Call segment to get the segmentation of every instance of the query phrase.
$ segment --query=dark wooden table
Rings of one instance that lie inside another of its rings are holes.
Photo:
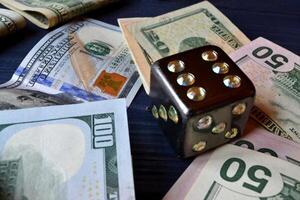
[[[191,160],[181,160],[177,158],[170,146],[150,114],[146,110],[150,100],[142,87],[128,110],[130,135],[136,195],[137,199],[142,200],[149,199],[153,200],[157,199],[161,199],[187,167]],[[212,0],[211,2],[239,27],[250,39],[254,39],[260,36],[262,36],[300,55],[300,1],[296,0],[252,0],[248,1],[234,0]],[[105,22],[117,25],[117,18],[134,17],[150,17],[158,15],[199,2],[196,0],[121,0],[121,3],[101,9],[87,15],[89,17],[104,21]],[[42,30],[28,22],[28,26],[21,32],[15,35],[0,40],[0,83],[8,81],[25,56],[31,49],[49,30]]]

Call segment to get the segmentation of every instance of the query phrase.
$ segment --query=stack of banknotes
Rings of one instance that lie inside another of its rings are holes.
[[[278,45],[262,37],[251,41],[225,16],[209,2],[205,1],[192,6],[152,18],[131,18],[117,19],[121,28],[91,19],[84,19],[73,21],[50,32],[36,44],[24,59],[8,82],[0,85],[0,174],[0,199],[32,200],[97,199],[135,199],[126,107],[130,105],[141,84],[149,94],[151,64],[161,58],[187,50],[210,44],[219,46],[229,55],[253,82],[257,92],[254,107],[243,137],[196,158],[165,196],[167,200],[198,199],[300,199],[300,79],[300,57]],[[15,11],[0,9],[0,37],[14,32],[26,26],[23,16],[41,28],[52,27],[91,10],[96,9],[114,0],[62,1],[24,0],[0,0],[3,5]]]

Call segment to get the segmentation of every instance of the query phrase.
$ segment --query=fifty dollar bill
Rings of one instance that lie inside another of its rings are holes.
[[[271,134],[262,132],[253,132],[236,142],[237,145],[246,146],[251,149],[255,149],[261,152],[265,152],[265,154],[230,145],[226,145],[217,149],[213,152],[197,157],[165,196],[163,200],[172,199],[205,199],[209,200],[216,199],[244,199],[248,200],[257,199],[265,200],[278,199],[300,199],[300,193],[299,187],[300,183],[299,168],[300,158],[298,154],[300,148],[298,144],[292,142]],[[274,157],[275,154],[283,159],[287,159],[289,162]],[[271,153],[273,157],[268,155]],[[265,143],[260,141],[266,141]]]
[[[264,199],[268,200],[275,199],[300,199],[300,189],[299,191],[300,181],[299,166],[290,163],[270,156],[253,151],[231,145],[227,145],[216,150],[212,155],[188,193],[185,199],[195,199],[196,196],[199,199],[219,200],[223,199],[240,200],[240,199],[247,200]]]
[[[88,19],[80,21],[72,22],[49,33],[32,49],[24,59],[14,74],[11,80],[4,84],[0,85],[0,87],[38,90],[47,93],[53,93],[64,92],[77,97],[83,100],[90,101],[117,98],[126,98],[128,106],[130,104],[141,84],[138,78],[139,76],[128,49],[124,43],[120,32],[117,27],[99,21]]]
[[[258,38],[242,48],[229,55],[252,81],[256,88],[256,93],[255,106],[251,113],[251,117],[268,130],[273,133],[295,141],[300,143],[300,57],[289,51],[263,38]]]
[[[0,195],[1,199],[30,200],[71,200],[80,199],[84,200],[93,199],[107,200],[128,199],[135,199],[127,120],[125,100],[116,100],[96,102],[82,104],[23,109],[22,110],[0,111],[0,122]]]
[[[194,48],[210,44],[216,45],[222,48],[225,52],[230,53],[246,44],[250,42],[248,38],[225,16],[220,11],[207,1],[206,1],[172,12],[153,18],[138,18],[120,19],[119,23],[125,39],[132,53],[132,55],[139,70],[146,92],[149,93],[150,87],[150,76],[151,64],[161,58]]]
[[[65,0],[63,1],[57,0],[1,0],[0,1],[3,5],[19,13],[29,20],[33,23],[42,28],[47,29],[69,20],[75,17],[83,14],[89,11],[91,11],[101,7],[109,3],[114,2],[118,0]]]

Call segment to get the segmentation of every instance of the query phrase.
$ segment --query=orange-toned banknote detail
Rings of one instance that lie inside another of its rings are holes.
[[[102,92],[108,94],[112,96],[118,96],[119,93],[126,82],[127,80],[127,78],[117,73],[109,73],[104,70],[103,70],[97,79],[94,84],[94,86],[100,88]]]

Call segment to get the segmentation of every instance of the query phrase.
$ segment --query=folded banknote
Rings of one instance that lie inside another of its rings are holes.
[[[19,13],[36,25],[42,28],[47,29],[67,21],[77,16],[79,16],[85,13],[99,8],[109,3],[115,2],[119,0],[62,0],[64,1],[58,0],[0,0],[0,3],[8,8],[15,11]]]
[[[4,9],[0,8],[0,37],[14,33],[21,29],[25,27],[26,23],[24,18],[19,14],[13,11],[6,9]]]

